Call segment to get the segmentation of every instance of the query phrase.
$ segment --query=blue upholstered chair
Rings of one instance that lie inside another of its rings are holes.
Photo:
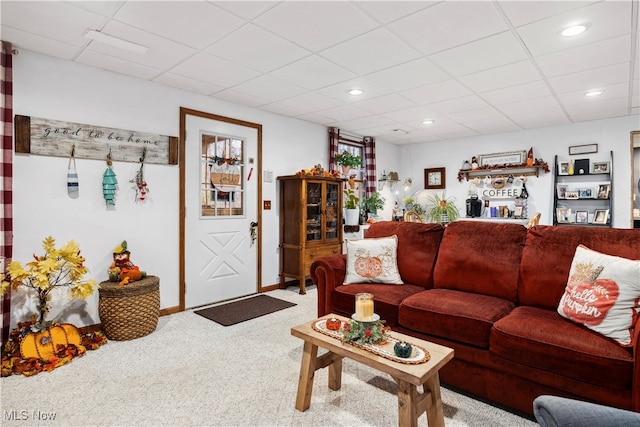
[[[533,403],[534,416],[541,427],[636,427],[640,426],[640,413],[620,409],[556,396],[543,395],[536,398]]]

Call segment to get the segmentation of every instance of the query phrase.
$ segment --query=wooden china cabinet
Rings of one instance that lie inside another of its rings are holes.
[[[280,187],[280,241],[279,245],[280,259],[280,286],[284,288],[286,278],[293,278],[299,280],[300,294],[306,294],[305,282],[308,276],[312,262],[321,257],[341,253],[342,235],[342,190],[343,180],[339,178],[316,176],[279,176],[278,179]]]

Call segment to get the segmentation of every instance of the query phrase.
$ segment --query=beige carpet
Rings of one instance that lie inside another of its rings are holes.
[[[222,326],[189,311],[161,318],[158,329],[151,335],[131,341],[118,342],[114,341],[52,372],[30,377],[14,376],[0,379],[0,425],[5,426],[353,426],[397,426],[397,403],[395,383],[390,377],[346,359],[343,365],[342,388],[336,392],[327,388],[327,369],[317,371],[310,410],[303,413],[294,409],[303,342],[290,335],[290,327],[316,318],[316,288],[311,286],[306,295],[299,295],[296,288],[268,292],[271,296],[293,302],[296,306],[229,327]],[[534,422],[443,388],[442,395],[447,426],[536,426]],[[422,415],[418,425],[427,426],[426,416]]]

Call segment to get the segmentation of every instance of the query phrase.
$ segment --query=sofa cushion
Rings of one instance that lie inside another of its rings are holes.
[[[485,348],[489,346],[490,331],[495,321],[508,314],[514,307],[514,303],[507,300],[490,296],[445,289],[431,289],[416,294],[405,298],[400,306],[398,321],[401,326],[415,331]]]
[[[451,289],[492,296],[516,302],[520,260],[527,230],[522,225],[485,222],[479,221],[456,221],[447,226],[442,239],[434,273],[434,288]]]
[[[359,293],[369,293],[374,295],[374,310],[388,326],[392,326],[397,324],[398,312],[398,308],[401,302],[407,297],[418,292],[424,291],[424,287],[407,284],[399,285],[387,284],[351,284],[349,285],[336,287],[332,296],[332,306],[336,314],[341,314],[350,317],[355,311],[355,295]]]
[[[395,235],[389,237],[354,240],[346,240],[347,255],[346,274],[344,284],[355,283],[378,283],[399,284],[403,283],[398,271],[397,262],[397,236]]]
[[[599,386],[617,389],[630,389],[633,376],[633,358],[629,350],[620,346],[616,342],[561,317],[556,311],[532,307],[521,306],[516,308],[510,313],[495,323],[491,332],[490,349],[493,354],[529,367],[540,369]]]
[[[631,345],[633,330],[638,314],[640,295],[640,261],[634,261],[623,258],[606,255],[579,245],[576,250],[565,292],[561,298],[558,308],[558,313],[562,316],[615,340],[622,345]]]
[[[576,247],[581,244],[599,252],[634,260],[640,259],[640,230],[590,227],[538,226],[528,231],[520,265],[520,284],[518,288],[518,303],[522,305],[533,306],[555,310],[564,292]]]
[[[399,272],[403,282],[429,288],[433,288],[433,270],[440,242],[445,228],[439,224],[429,224],[388,221],[381,221],[372,224],[365,234],[365,238],[375,238],[396,235],[398,239],[397,260]]]

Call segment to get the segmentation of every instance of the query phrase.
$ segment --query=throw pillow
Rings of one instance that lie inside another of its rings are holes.
[[[603,254],[579,244],[576,250],[572,263],[569,277],[565,292],[561,299],[557,310],[560,315],[595,331],[616,341],[624,346],[632,346],[633,328],[640,309],[640,261],[635,261],[620,257]]]
[[[397,235],[381,238],[368,238],[357,240],[347,240],[346,244],[347,252],[347,262],[346,269],[345,284],[352,283],[374,283],[401,284],[403,283],[398,270],[397,263]]]

